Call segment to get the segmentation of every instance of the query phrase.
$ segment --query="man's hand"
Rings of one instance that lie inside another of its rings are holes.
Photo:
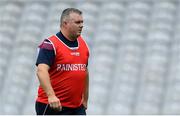
[[[62,109],[62,107],[60,101],[55,95],[50,95],[52,96],[48,96],[48,100],[50,107],[56,110],[61,111]]]
[[[85,101],[83,101],[83,105],[85,108],[86,110],[87,108],[87,102]]]

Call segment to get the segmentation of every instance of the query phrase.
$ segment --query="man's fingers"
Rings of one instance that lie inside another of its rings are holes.
[[[50,107],[56,110],[61,111],[62,109],[62,107],[60,101],[56,101],[58,102],[54,102],[50,103]]]
[[[59,111],[62,111],[62,107],[60,101],[58,103],[58,107]]]
[[[54,103],[50,103],[50,107],[53,108],[55,107]]]
[[[51,104],[50,102],[50,107],[54,109],[54,108],[58,108],[59,106],[58,107],[58,102],[52,102]]]
[[[62,107],[59,99],[54,95],[55,96],[50,96],[48,97],[48,101],[50,105],[51,108],[55,110],[60,111],[62,110]]]

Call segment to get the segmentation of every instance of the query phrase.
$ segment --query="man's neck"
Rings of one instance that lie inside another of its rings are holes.
[[[61,32],[65,37],[67,39],[70,41],[75,41],[77,38],[70,37],[70,36],[67,32],[62,29],[61,28]]]

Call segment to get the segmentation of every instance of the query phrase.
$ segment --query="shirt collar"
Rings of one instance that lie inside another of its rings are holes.
[[[76,41],[70,41],[63,35],[61,31],[59,31],[56,35],[57,37],[67,45],[70,47],[77,47],[78,45],[77,39]]]

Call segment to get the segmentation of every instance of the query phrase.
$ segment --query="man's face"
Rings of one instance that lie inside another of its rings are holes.
[[[67,23],[67,25],[66,25],[68,30],[71,37],[76,38],[79,36],[80,36],[83,26],[83,19],[82,15],[80,15],[76,13],[71,13],[70,15],[70,19]]]

